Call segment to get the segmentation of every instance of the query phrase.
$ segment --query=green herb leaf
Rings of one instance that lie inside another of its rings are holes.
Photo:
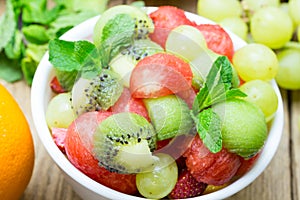
[[[224,56],[220,56],[213,64],[207,76],[203,86],[200,90],[196,96],[193,106],[192,111],[192,115],[195,122],[198,133],[205,146],[213,153],[219,152],[222,148],[221,118],[209,107],[214,104],[226,101],[228,99],[247,96],[242,91],[232,86],[233,73],[231,64],[228,59]]]
[[[14,35],[16,28],[16,24],[14,10],[11,0],[7,0],[6,3],[6,9],[5,13],[1,16],[0,21],[0,33],[1,37],[0,42],[0,53],[2,50],[9,42]]]
[[[99,55],[98,51],[95,46],[95,45],[87,41],[77,41],[73,42],[56,39],[50,41],[49,46],[49,60],[53,65],[57,72],[57,77],[60,83],[65,89],[70,90],[74,83],[78,72],[81,72],[80,76],[89,76],[92,74],[96,75],[101,72],[101,67]],[[67,79],[64,77],[68,77]]]
[[[225,56],[219,56],[213,64],[206,78],[206,82],[204,83],[204,87],[198,93],[195,99],[193,106],[193,110],[195,114],[199,113],[202,110],[216,103],[224,101],[229,97],[232,98],[240,96],[244,96],[245,94],[237,89],[234,89],[234,92],[228,92],[233,89],[232,84],[233,75],[232,74],[232,67],[227,57]]]
[[[73,0],[74,3],[73,4],[74,11],[78,12],[81,11],[93,11],[98,13],[99,14],[103,12],[107,7],[108,0],[90,0],[86,1],[78,0]]]
[[[16,60],[12,60],[8,59],[4,53],[3,51],[1,54],[0,52],[0,78],[8,82],[14,82],[19,80],[22,79],[22,72],[18,61]]]
[[[33,77],[35,72],[38,65],[38,63],[33,60],[29,57],[24,57],[21,61],[21,66],[22,72],[24,76],[25,80],[29,86],[30,85],[32,84]]]
[[[130,4],[130,5],[140,8],[145,7],[145,2],[143,1],[135,1]]]
[[[199,113],[196,119],[196,127],[199,135],[204,144],[212,153],[216,153],[220,151],[222,148],[222,143],[221,124],[221,120],[219,116],[215,113],[213,111],[211,108],[208,108]]]
[[[75,12],[88,11],[96,12],[99,14],[103,12],[107,7],[108,0],[90,0],[86,1],[78,0],[55,0],[55,2],[59,5],[63,5],[66,10],[67,13]]]
[[[50,23],[48,31],[47,31],[50,38],[53,39],[60,37],[61,35],[71,28],[80,23],[96,15],[97,13],[90,11],[83,11],[79,13],[69,13],[62,15],[58,16],[54,21]]]
[[[32,0],[28,1],[23,1],[23,6],[22,19],[24,23],[37,23],[47,25],[57,17],[62,8],[61,6],[56,6],[50,10],[47,9],[47,0]]]
[[[48,35],[46,27],[39,25],[34,24],[32,25],[26,26],[22,28],[22,31],[27,41],[32,42],[30,43],[40,44],[44,44],[48,42],[49,40],[49,35]]]
[[[238,97],[245,97],[248,95],[246,94],[239,89],[237,88],[233,88],[233,89],[226,91],[226,98],[227,100],[230,99]]]
[[[21,67],[24,78],[28,85],[31,85],[33,80],[34,75],[39,62],[48,48],[48,44],[44,45],[38,45],[30,43],[29,43],[25,51],[25,54],[21,61]]]
[[[118,14],[107,22],[102,31],[101,44],[99,48],[102,60],[102,66],[107,66],[111,59],[119,53],[121,49],[126,47],[130,45],[132,43],[135,27],[135,23],[131,16],[127,14]]]
[[[38,63],[42,58],[48,49],[48,44],[40,45],[38,45],[30,43],[27,45],[27,49],[25,51],[25,57],[29,57],[34,61]]]
[[[14,35],[11,39],[11,40],[5,47],[5,53],[8,58],[11,59],[17,60],[21,58],[25,47],[24,46],[22,39],[22,33],[18,30],[16,30]]]

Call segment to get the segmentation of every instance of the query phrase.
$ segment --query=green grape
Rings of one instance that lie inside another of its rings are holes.
[[[261,9],[254,13],[250,21],[250,32],[255,42],[263,44],[273,49],[278,49],[282,47],[292,38],[293,32],[293,23],[289,15],[280,9],[281,8],[274,7],[261,8]]]
[[[279,7],[281,10],[288,14],[289,14],[289,6],[287,2],[282,2]]]
[[[292,17],[290,12],[289,11],[289,6],[288,2],[282,2],[279,7],[282,11],[289,15],[291,18],[292,19]],[[297,26],[295,22],[293,21],[295,20],[292,20],[293,24],[294,31]]]
[[[136,176],[136,183],[138,190],[144,197],[152,199],[159,199],[164,197],[168,195],[172,190],[174,188],[177,181],[178,174],[178,170],[177,165],[175,161],[170,155],[166,154],[159,153],[158,155],[157,153],[158,160],[155,164],[153,172],[139,173]]]
[[[296,25],[300,25],[300,0],[289,0],[289,12],[292,19]]]
[[[295,90],[300,89],[300,80],[299,76],[300,72],[300,50],[296,49],[285,49],[278,53],[277,55],[279,63],[279,69],[277,74],[275,78],[276,81],[280,87],[286,89]]]
[[[186,25],[181,25],[172,30],[168,36],[167,40],[166,41],[166,51],[177,55],[188,61],[192,61],[193,60],[201,53],[207,48],[206,42],[204,37],[200,31],[196,28],[192,26]]]
[[[72,108],[71,101],[70,102],[71,97],[70,93],[61,93],[52,98],[49,103],[46,112],[46,121],[48,125],[51,129],[53,127],[62,128],[67,128],[76,117]]]
[[[275,53],[271,49],[264,45],[255,43],[251,43],[237,50],[234,55],[232,61],[233,61],[233,65],[237,71],[239,75],[244,81],[248,81],[258,79],[267,81],[272,79],[276,76],[278,69],[278,61]]]
[[[217,22],[229,17],[239,17],[241,16],[243,11],[240,2],[237,0],[198,0],[197,9],[197,13],[202,16]]]
[[[248,27],[245,21],[243,20],[239,17],[233,17],[229,18],[226,18],[221,21],[220,20],[220,25],[225,28],[231,31],[237,35],[244,40],[248,39],[247,38],[248,31]]]
[[[278,7],[280,4],[280,0],[243,0],[244,4],[245,7],[253,12],[254,12],[260,9],[261,8],[272,6],[274,7]]]
[[[278,106],[278,98],[275,91],[269,82],[264,81],[260,80],[253,80],[243,84],[240,88],[243,92],[247,94],[247,97],[244,98],[245,100],[253,103],[259,107],[263,112],[265,116],[267,122],[268,122],[273,118]]]
[[[300,24],[297,29],[297,37],[299,43],[300,41]]]

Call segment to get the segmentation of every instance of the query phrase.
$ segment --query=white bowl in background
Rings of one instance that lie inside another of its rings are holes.
[[[47,52],[39,64],[34,77],[31,90],[31,105],[33,120],[40,140],[50,156],[63,173],[66,179],[72,186],[75,192],[85,200],[113,199],[114,200],[142,200],[143,198],[129,195],[121,193],[100,184],[90,178],[73,166],[61,151],[57,147],[52,138],[45,119],[45,114],[48,103],[53,95],[53,94],[49,86],[50,82],[54,75],[53,67],[48,60],[49,56]],[[273,79],[272,84],[278,96],[278,109],[273,121],[267,140],[259,158],[253,167],[243,176],[231,184],[224,188],[212,193],[188,199],[195,200],[212,200],[223,199],[233,195],[243,189],[255,180],[264,170],[268,165],[273,157],[278,147],[282,134],[284,119],[282,100],[280,92],[274,80]],[[72,41],[79,40],[90,37],[92,35],[94,26],[100,16],[97,16],[82,23],[70,30],[61,37],[61,39]],[[209,20],[192,13],[186,12],[188,18],[198,23],[214,23]],[[228,31],[233,41],[235,50],[247,44],[240,38]],[[146,9],[149,12],[155,11],[156,7],[150,7]]]

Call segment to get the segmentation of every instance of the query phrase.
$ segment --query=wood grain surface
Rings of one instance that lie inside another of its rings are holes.
[[[227,200],[296,200],[300,199],[300,139],[300,134],[297,126],[300,114],[300,91],[294,91],[280,90],[283,98],[285,118],[283,135],[278,149],[274,157],[269,165],[263,173],[251,184],[243,190]],[[1,81],[0,82],[6,86],[16,99],[24,112],[30,124],[35,143],[35,154],[36,152],[35,166],[32,178],[21,200],[80,200],[80,198],[66,181],[58,168],[53,162],[38,139],[33,123],[31,115],[30,100],[30,88],[23,80],[12,84]],[[150,0],[145,1],[147,6],[174,5],[191,12],[196,12],[196,0]],[[111,0],[109,6],[120,4],[126,4],[133,2],[130,0]],[[5,10],[5,0],[0,0],[0,14]]]

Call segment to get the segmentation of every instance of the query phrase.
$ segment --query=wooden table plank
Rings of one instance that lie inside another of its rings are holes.
[[[292,164],[292,175],[293,199],[300,199],[300,133],[299,128],[300,128],[298,124],[300,116],[300,91],[295,91],[291,92],[291,109],[290,107],[291,115],[291,132],[292,138],[290,142],[291,142],[291,148],[292,156],[291,154]]]

